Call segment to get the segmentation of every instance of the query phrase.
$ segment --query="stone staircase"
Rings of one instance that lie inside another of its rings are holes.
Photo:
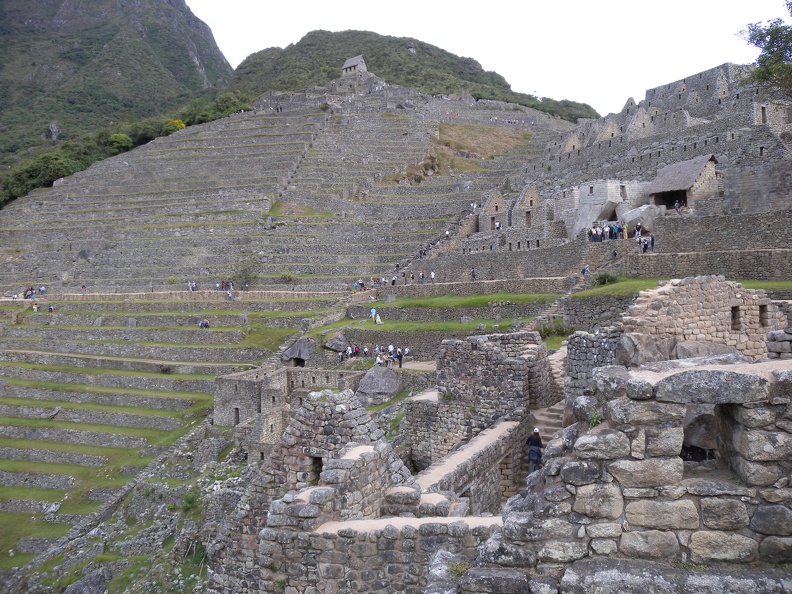
[[[550,440],[555,433],[563,428],[563,417],[564,403],[563,400],[549,407],[540,409],[533,409],[531,411],[537,422],[536,426],[540,429],[540,433],[545,444]]]

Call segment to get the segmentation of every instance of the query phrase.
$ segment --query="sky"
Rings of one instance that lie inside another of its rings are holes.
[[[589,104],[602,115],[621,111],[628,98],[643,100],[647,90],[729,62],[744,64],[753,62],[760,52],[739,37],[746,24],[780,18],[791,22],[783,0],[669,0],[653,3],[618,0],[575,0],[476,2],[467,10],[459,0],[412,3],[350,0],[341,3],[313,0],[286,1],[248,0],[185,0],[193,13],[210,27],[221,51],[233,68],[255,51],[297,43],[306,33],[320,29],[330,31],[363,30],[391,36],[413,38],[461,56],[476,59],[484,69],[502,74],[514,91],[560,100],[567,99]]]

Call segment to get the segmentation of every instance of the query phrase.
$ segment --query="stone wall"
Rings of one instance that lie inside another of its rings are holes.
[[[632,336],[631,341],[642,350],[657,351],[649,354],[657,361],[675,356],[691,356],[678,353],[681,348],[692,342],[722,345],[753,358],[767,356],[766,332],[786,327],[786,318],[771,301],[762,290],[751,290],[717,276],[701,276],[661,283],[657,289],[641,292],[623,318],[625,338]],[[625,355],[632,365],[643,355],[628,348]]]
[[[486,426],[494,419],[526,403],[536,407],[552,405],[553,391],[546,348],[537,332],[516,332],[507,334],[495,334],[468,337],[464,340],[450,340],[444,341],[437,359],[438,390],[444,398],[452,398],[468,404],[475,404],[481,425]]]
[[[222,529],[220,537],[210,548],[209,592],[228,593],[241,591],[268,592],[281,589],[331,594],[345,588],[358,592],[391,591],[425,593],[434,576],[431,568],[439,555],[447,572],[453,560],[465,565],[475,557],[475,551],[500,525],[500,518],[492,514],[499,510],[504,496],[515,494],[521,486],[521,461],[532,419],[519,411],[519,419],[502,421],[448,456],[440,466],[411,477],[384,441],[354,442],[335,439],[321,428],[357,410],[350,393],[333,399],[334,406],[344,408],[341,415],[324,410],[321,401],[330,395],[312,394],[309,409],[298,413],[301,422],[289,426],[270,463],[277,471],[264,470],[240,504],[234,520]],[[322,464],[300,465],[299,461],[322,455]],[[264,491],[274,494],[292,488],[277,499],[261,498]],[[470,512],[482,512],[486,517],[466,515]],[[337,442],[335,453],[325,449]],[[270,481],[280,475],[285,481]]]
[[[768,358],[773,359],[792,359],[792,327],[789,327],[785,330],[780,330],[768,332],[767,337]]]
[[[527,491],[510,499],[503,512],[503,530],[480,549],[476,572],[467,592],[494,592],[482,586],[506,566],[528,580],[554,566],[557,577],[572,563],[581,559],[634,558],[670,564],[777,564],[792,561],[790,478],[792,454],[789,365],[783,361],[734,365],[687,361],[661,363],[636,372],[613,366],[600,369],[595,374],[597,408],[603,412],[602,423],[593,428],[582,418],[546,446],[544,467],[529,476]],[[680,456],[685,438],[683,428],[686,407],[705,402],[715,406],[720,419],[719,456],[715,465],[685,463]],[[669,592],[685,591],[671,586]]]
[[[564,390],[567,410],[566,417],[570,419],[572,403],[577,401],[579,406],[585,403],[589,413],[592,409],[591,400],[578,402],[578,398],[586,394],[590,394],[594,369],[600,367],[614,364],[616,360],[616,352],[622,332],[621,327],[613,326],[599,329],[592,334],[578,330],[567,338],[567,364],[564,381]]]
[[[598,329],[615,325],[621,322],[621,316],[635,300],[635,295],[620,297],[609,296],[605,297],[596,296],[590,297],[578,297],[574,295],[562,299],[564,323],[579,330],[592,332]]]

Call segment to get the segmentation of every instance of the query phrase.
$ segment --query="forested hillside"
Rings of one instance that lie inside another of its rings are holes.
[[[234,74],[231,86],[256,95],[271,90],[298,90],[315,85],[322,85],[339,76],[341,67],[347,58],[362,54],[370,71],[389,82],[432,94],[448,94],[467,91],[477,98],[497,99],[528,106],[574,122],[579,118],[594,118],[599,116],[589,105],[567,100],[541,99],[531,95],[513,92],[508,82],[496,72],[485,71],[475,59],[457,56],[439,48],[414,39],[390,37],[363,31],[348,31],[342,32],[314,31],[309,33],[298,42],[284,49],[270,48],[253,54],[240,64]]]

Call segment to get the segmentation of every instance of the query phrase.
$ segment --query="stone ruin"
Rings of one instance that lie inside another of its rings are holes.
[[[792,411],[792,370],[782,361],[750,363],[744,356],[656,363],[633,371],[616,365],[597,369],[594,374],[596,406],[602,417],[581,419],[546,445],[544,467],[529,476],[527,490],[509,501],[503,511],[503,528],[484,549],[498,552],[479,559],[488,562],[469,580],[500,580],[502,590],[461,589],[465,592],[523,591],[514,588],[530,583],[530,574],[555,574],[563,592],[582,591],[572,588],[583,572],[592,578],[593,573],[575,565],[585,560],[599,559],[599,569],[609,566],[612,574],[643,575],[645,579],[674,570],[642,565],[627,569],[616,558],[643,559],[681,566],[690,563],[723,569],[723,564],[786,563],[792,559],[792,432]],[[721,465],[711,467],[683,461],[686,408],[692,404],[707,404],[715,407]],[[766,572],[764,592],[788,591],[792,581],[788,572]],[[691,591],[691,581],[684,581],[685,586],[667,587],[669,592]],[[646,591],[626,588],[612,591]]]
[[[210,551],[210,592],[457,592],[461,593],[534,592],[646,591],[646,579],[663,584],[667,593],[695,591],[780,592],[792,590],[792,576],[771,566],[792,561],[792,370],[784,317],[761,291],[750,291],[715,276],[671,281],[640,295],[618,326],[593,335],[580,332],[570,337],[566,393],[569,423],[546,444],[544,466],[523,481],[527,437],[534,423],[528,409],[560,396],[550,379],[545,350],[535,333],[518,332],[444,341],[437,361],[437,387],[406,400],[401,439],[409,445],[399,456],[350,390],[308,393]],[[633,365],[625,345],[654,343],[646,352],[663,360]],[[693,351],[686,343],[720,344],[708,357],[668,359]],[[760,334],[763,329],[772,344],[770,360]]]

